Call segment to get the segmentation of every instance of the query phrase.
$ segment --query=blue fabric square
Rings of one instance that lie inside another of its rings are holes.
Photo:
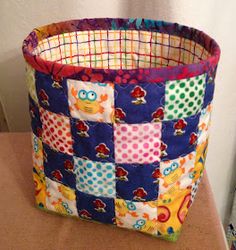
[[[146,201],[157,200],[158,196],[158,188],[159,168],[159,164],[120,164],[116,166],[116,185],[117,197],[123,199],[127,200],[140,201]]]
[[[84,219],[90,219],[98,221],[104,223],[115,224],[115,210],[114,199],[110,198],[100,197],[98,197],[78,191],[76,191],[77,203],[77,208],[79,216],[80,217]]]
[[[39,102],[42,107],[50,111],[55,113],[69,115],[69,109],[67,93],[67,85],[65,80],[59,81],[54,81],[51,76],[37,71],[35,72],[36,86],[36,90]]]
[[[42,123],[40,119],[39,109],[38,107],[30,96],[29,97],[29,109],[31,121],[31,127],[33,132],[37,137],[42,138]]]
[[[161,154],[161,158],[165,160],[168,160],[175,159],[181,156],[184,156],[189,153],[195,150],[197,141],[198,127],[199,120],[200,114],[193,116],[183,119],[167,121],[162,122],[162,137]]]
[[[75,174],[73,173],[74,165],[73,161],[73,157],[67,154],[60,153],[55,151],[45,144],[43,144],[44,154],[44,167],[45,175],[49,178],[57,182],[59,182],[68,186],[71,188],[75,189]]]
[[[142,123],[154,121],[157,118],[156,115],[159,115],[159,120],[162,120],[164,115],[163,110],[165,94],[165,85],[161,83],[146,83],[142,84],[135,85],[129,84],[115,84],[115,118],[116,122],[123,122],[131,124],[136,123]]]
[[[108,162],[114,162],[114,153],[113,132],[113,128],[112,124],[88,121],[84,121],[72,118],[71,119],[71,124],[73,143],[73,147],[75,155],[81,158],[88,159],[93,161]]]
[[[214,90],[215,86],[214,79],[211,75],[208,74],[206,80],[205,96],[204,97],[203,108],[207,108],[205,107],[213,100]]]

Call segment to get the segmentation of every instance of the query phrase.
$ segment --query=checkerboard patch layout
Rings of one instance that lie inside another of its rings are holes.
[[[208,143],[214,88],[214,81],[220,50],[215,41],[202,32],[179,25],[144,19],[116,19],[102,18],[68,21],[35,29],[24,41],[23,50],[27,65],[26,69],[32,132],[33,160],[33,176],[35,187],[36,205],[42,209],[69,216],[106,223],[138,231],[172,241],[177,240],[183,223],[196,194],[203,173]]]

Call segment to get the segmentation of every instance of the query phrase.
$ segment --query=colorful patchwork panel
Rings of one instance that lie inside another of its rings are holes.
[[[115,197],[115,166],[113,163],[109,163],[97,162],[87,160],[80,158],[74,157],[75,165],[76,183],[76,187],[79,191],[87,193],[98,196],[111,197]]]
[[[183,157],[179,157],[178,159],[165,161],[161,162],[160,167],[159,191],[160,195],[159,197],[162,198],[165,196],[166,201],[167,200],[171,199],[172,194],[176,193],[179,189],[185,189],[191,186],[193,179],[194,178],[192,173],[194,168],[195,158],[195,152],[193,152]]]
[[[215,81],[214,83],[217,67],[213,69],[213,71],[208,72],[208,73],[206,77],[206,86],[204,99],[203,108],[207,108],[205,107],[210,104],[212,102],[214,93],[215,85]]]
[[[99,197],[92,195],[87,194],[79,191],[77,191],[77,206],[79,217],[83,219],[90,219],[98,221],[104,223],[114,224],[116,223],[115,218],[114,199],[103,197]]]
[[[108,123],[113,121],[114,113],[114,84],[99,83],[95,83],[87,82],[72,80],[67,80],[68,88],[68,99],[70,107],[71,116],[83,120],[104,122],[108,122]]]
[[[69,118],[64,116],[53,113],[42,108],[40,108],[40,117],[42,122],[43,134],[42,132],[43,142],[47,144],[54,149],[63,153],[71,154],[73,153],[72,144],[72,139],[71,135],[70,122]]]
[[[168,121],[164,121],[162,124],[162,144],[161,151],[162,159],[164,160],[168,160],[175,159],[181,156],[183,156],[195,150],[197,142],[198,129],[199,119],[199,113],[198,115],[183,119]]]
[[[60,153],[52,149],[44,143],[44,167],[45,175],[49,178],[57,182],[61,183],[74,189],[75,189],[75,177],[74,172],[73,174],[74,168],[73,157],[70,155],[62,153]]]
[[[33,160],[33,165],[35,169],[39,172],[43,172],[44,171],[43,156],[43,147],[41,139],[39,139],[33,132],[32,135],[32,142],[33,152],[32,156]]]
[[[137,230],[154,235],[157,235],[157,205],[156,203],[151,201],[149,202],[135,202],[127,200],[119,199],[115,199],[115,203],[116,219],[117,226]]]
[[[169,81],[166,83],[165,100],[165,112],[164,119],[169,120],[178,119],[191,116],[197,114],[201,109],[203,104],[206,78],[205,74],[190,78],[181,80],[173,81]]]
[[[49,75],[44,74],[37,71],[36,71],[35,75],[36,81],[37,97],[38,95],[39,102],[41,106],[42,107],[50,111],[55,113],[68,115],[69,114],[69,110],[67,92],[67,86],[66,81],[56,81]]]
[[[159,162],[161,154],[160,148],[161,142],[160,140],[161,136],[161,123],[156,123],[134,124],[121,124],[119,123],[114,125],[114,133],[115,155],[115,161],[118,163],[148,163]]]
[[[131,124],[138,123],[142,123],[154,121],[161,121],[163,118],[163,110],[165,90],[165,84],[152,84],[148,83],[150,84],[130,85],[125,84],[115,85],[115,121],[118,123],[126,123]]]
[[[202,109],[201,112],[200,119],[198,127],[199,131],[198,132],[198,145],[204,143],[208,139],[209,135],[210,124],[211,118],[212,105],[210,103],[206,108]]]
[[[204,170],[207,149],[216,71],[220,53],[219,48],[215,41],[202,32],[179,25],[158,21],[143,19],[120,19],[100,18],[69,21],[35,29],[24,41],[23,50],[27,63],[26,69],[32,132],[33,162],[33,174],[36,203],[38,207],[65,215],[115,225],[119,227],[131,229],[173,241],[177,239],[185,218],[194,199]]]
[[[35,192],[35,197],[36,205],[40,207],[41,208],[46,208],[46,187],[45,176],[43,171],[37,171],[37,169],[35,168],[33,168],[33,177]]]
[[[40,118],[39,109],[38,107],[32,98],[29,95],[29,109],[31,121],[31,125],[32,131],[37,137],[42,138],[42,123]]]
[[[117,197],[127,200],[140,201],[145,201],[156,200],[158,196],[158,177],[155,173],[159,173],[159,164],[138,164],[134,165],[128,164],[120,164],[116,166],[116,187]]]
[[[26,82],[28,90],[30,96],[36,104],[38,104],[38,100],[36,91],[35,76],[35,70],[28,64],[26,64]]]
[[[78,215],[76,207],[76,199],[75,190],[64,185],[54,181],[46,177],[46,189],[47,193],[46,200],[46,205],[47,209],[63,214],[63,215],[76,216]]]
[[[113,132],[113,128],[112,124],[105,123],[91,122],[79,120],[71,118],[71,126],[73,142],[73,147],[75,155],[82,158],[86,158],[90,160],[108,162],[114,162],[114,153]]]

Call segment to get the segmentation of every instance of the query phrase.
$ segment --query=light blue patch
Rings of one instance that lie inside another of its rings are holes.
[[[113,189],[108,189],[108,194],[113,194]]]
[[[87,172],[87,174],[90,178],[91,177],[93,176],[92,172]]]
[[[108,173],[107,176],[107,178],[112,178],[113,177],[112,173]]]
[[[101,164],[97,164],[96,168],[97,166],[97,169],[101,170],[99,169],[102,169],[102,165]]]
[[[92,180],[88,180],[88,184],[91,185],[93,184],[93,181]]]
[[[92,166],[92,163],[88,163],[86,164],[87,168],[92,168],[93,164]]]
[[[112,170],[113,169],[112,165],[107,165],[106,169],[107,167],[107,170]]]
[[[101,172],[97,172],[97,176],[100,177],[102,177],[102,173]]]
[[[84,182],[84,179],[81,177],[79,177],[79,181],[82,182]]]
[[[79,160],[78,163],[78,165],[82,166],[83,165],[83,161],[81,160]]]

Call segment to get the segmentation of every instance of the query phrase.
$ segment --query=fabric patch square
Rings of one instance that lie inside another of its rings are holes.
[[[47,209],[57,212],[61,214],[73,216],[78,216],[76,205],[76,199],[75,190],[72,189],[64,185],[54,181],[46,177],[46,184],[47,190],[46,205]]]
[[[70,122],[69,118],[59,114],[53,113],[42,108],[40,108],[40,119],[41,117],[43,131],[42,135],[43,139],[43,142],[47,144],[52,148],[63,153],[71,154],[73,153],[72,146],[72,140],[70,126]]]
[[[126,123],[130,124],[161,121],[164,116],[164,108],[163,110],[164,103],[165,89],[165,85],[161,83],[146,83],[137,85],[127,84],[115,84],[115,122],[120,123]]]
[[[86,158],[90,160],[96,161],[109,162],[114,162],[114,155],[113,132],[113,128],[112,124],[103,123],[95,122],[91,122],[74,119],[72,117],[71,121],[71,125],[73,141],[73,147],[75,155],[82,158]]]
[[[75,170],[74,171],[76,175],[76,186],[77,190],[93,195],[97,196],[110,197],[115,197],[115,165],[112,163],[95,162],[93,161],[82,159],[83,158],[74,157]]]
[[[157,210],[158,214],[157,216],[158,220],[157,227],[158,234],[159,236],[163,235],[164,237],[169,236],[173,236],[174,238],[174,234],[179,234],[183,223],[185,219],[188,212],[188,210],[191,205],[191,189],[179,189],[179,190],[173,193],[171,199],[166,200],[166,198],[164,197],[158,199],[158,205]]]
[[[46,185],[44,172],[40,170],[39,172],[38,169],[34,167],[33,170],[33,177],[35,193],[35,197],[36,205],[42,208],[45,208],[46,206]]]
[[[31,121],[31,127],[33,132],[38,138],[42,138],[42,123],[40,119],[39,110],[38,106],[35,103],[31,97],[29,95],[29,109]]]
[[[26,82],[30,97],[33,99],[36,104],[38,104],[38,100],[36,92],[35,74],[35,71],[27,62],[26,65]]]
[[[161,123],[156,123],[134,124],[121,124],[116,123],[118,124],[114,124],[114,133],[115,155],[115,159],[116,163],[136,163],[143,164],[157,162],[160,160],[160,148],[161,144],[160,140],[161,134]]]
[[[158,194],[158,188],[159,168],[159,164],[146,164],[148,165],[140,164],[133,165],[129,164],[120,164],[116,166],[116,187],[117,197],[123,199],[127,200],[140,201],[146,201],[157,200]]]
[[[206,141],[199,145],[197,145],[196,152],[196,157],[194,167],[192,170],[191,174],[192,182],[194,183],[199,179],[202,177],[204,168],[205,166],[206,154],[207,156],[208,141]]]
[[[217,68],[215,68],[212,72],[208,72],[206,78],[206,83],[205,94],[204,99],[203,108],[207,108],[205,107],[207,106],[212,102],[214,93],[215,85],[215,81],[214,83],[215,77],[215,76]]]
[[[193,182],[193,178],[192,174],[194,167],[195,160],[196,154],[195,152],[191,152],[191,153],[183,157],[179,157],[179,158],[173,160],[163,161],[160,164],[160,169],[159,190],[160,198],[167,200],[171,199],[173,195],[181,189],[185,189],[191,186]]]
[[[43,147],[41,139],[39,139],[33,132],[31,136],[31,137],[33,149],[33,156],[32,154],[33,161],[33,165],[37,172],[44,172],[43,159]]]
[[[198,189],[199,185],[201,181],[201,177],[192,185],[191,194],[191,205],[192,205],[195,199]]]
[[[78,191],[76,191],[77,197],[77,206],[79,217],[83,218],[84,219],[90,219],[98,221],[104,223],[115,224],[115,212],[114,199],[110,198],[102,197],[98,197]]]
[[[162,135],[161,152],[161,156],[162,160],[170,160],[178,158],[178,157],[187,155],[195,149],[197,142],[198,129],[199,117],[199,113],[198,115],[182,119],[170,121],[162,121]]]
[[[45,144],[43,145],[44,149],[44,167],[45,175],[49,178],[55,181],[63,184],[75,189],[75,175],[73,172],[74,166],[73,162],[73,158],[71,155],[65,154],[55,151]]]
[[[111,83],[87,82],[75,80],[67,79],[68,89],[68,96],[69,100],[70,112],[71,116],[78,119],[83,120],[102,122],[106,122],[111,123],[114,119],[114,85]]]
[[[165,101],[165,109],[164,120],[169,120],[178,119],[191,116],[197,114],[201,110],[203,103],[204,96],[205,90],[206,74],[198,76],[180,80],[168,81],[166,82]]]
[[[67,116],[69,115],[69,109],[67,93],[67,85],[65,80],[60,80],[56,81],[52,79],[51,75],[49,75],[36,71],[35,73],[36,83],[37,95],[39,100],[40,106],[52,112],[60,114],[63,114]]]
[[[202,144],[204,142],[208,139],[210,126],[211,118],[212,104],[209,104],[207,107],[201,110],[200,119],[198,127],[199,131],[198,132],[198,144]]]
[[[116,220],[117,226],[136,230],[154,235],[157,235],[157,203],[152,201],[148,202],[136,202],[120,199],[115,199],[115,208]]]

